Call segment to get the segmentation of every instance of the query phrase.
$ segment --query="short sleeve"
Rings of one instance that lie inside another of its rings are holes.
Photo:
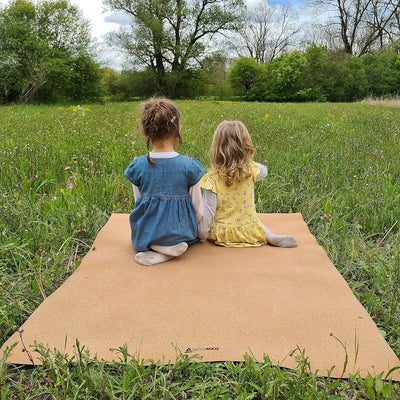
[[[205,173],[205,169],[204,168],[200,162],[193,158],[189,158],[191,162],[190,161],[189,172],[189,182],[188,182],[190,187],[193,186],[198,183],[204,174]]]
[[[124,173],[125,177],[133,184],[136,186],[140,187],[139,178],[136,170],[137,158],[135,158],[130,164]]]
[[[250,171],[252,178],[253,182],[256,182],[256,179],[259,174],[261,171],[260,165],[258,163],[254,162],[251,164]]]
[[[213,178],[209,172],[207,172],[202,178],[200,182],[200,186],[204,189],[206,189],[210,190],[214,193],[217,193],[216,184],[215,180]]]

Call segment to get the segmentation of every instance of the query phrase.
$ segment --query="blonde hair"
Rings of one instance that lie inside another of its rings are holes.
[[[179,146],[183,142],[179,132],[180,130],[180,114],[178,109],[171,100],[160,98],[162,99],[151,99],[143,104],[143,110],[141,120],[143,131],[146,138],[146,145],[148,152],[147,159],[150,164],[155,165],[156,161],[152,161],[149,154],[150,150],[150,144],[157,140],[163,139],[175,135],[177,138]]]
[[[249,170],[255,151],[249,132],[243,123],[239,121],[223,121],[215,130],[210,154],[211,172],[217,173],[227,186],[231,186],[235,182],[240,182],[251,176]]]

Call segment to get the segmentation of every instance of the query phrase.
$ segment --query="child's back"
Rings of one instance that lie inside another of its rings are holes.
[[[248,171],[250,175],[239,182],[235,181],[228,187],[223,178],[216,173],[210,173],[205,176],[201,184],[203,188],[209,190],[217,195],[217,207],[215,213],[213,222],[208,233],[208,239],[219,245],[231,247],[236,247],[259,246],[265,243],[265,228],[257,216],[255,207],[254,196],[254,183],[261,170],[258,164],[252,162]]]
[[[201,182],[203,189],[204,216],[199,225],[199,238],[208,239],[218,245],[230,247],[244,247],[259,246],[269,243],[276,246],[285,247],[293,247],[297,246],[295,238],[291,236],[275,235],[260,221],[256,213],[254,197],[254,183],[267,175],[267,168],[253,161],[255,151],[249,134],[245,126],[239,121],[224,121],[217,128],[214,134],[210,155],[211,169],[203,178]]]
[[[197,160],[174,153],[171,158],[159,158],[155,154],[156,165],[150,165],[147,160],[147,156],[140,157],[132,161],[125,173],[126,177],[136,186],[140,188],[140,195],[130,216],[130,222],[132,230],[132,240],[134,248],[138,251],[148,251],[152,244],[170,246],[184,241],[189,245],[197,241],[197,225],[196,214],[193,203],[189,194],[189,188],[195,185],[200,179],[203,174],[203,168]]]
[[[141,121],[148,151],[148,155],[133,159],[125,172],[126,178],[133,184],[136,203],[134,209],[130,215],[130,220],[132,244],[137,252],[134,259],[141,265],[152,265],[167,261],[184,253],[189,245],[197,241],[197,222],[201,217],[201,194],[199,182],[204,173],[204,168],[197,160],[183,156],[175,152],[175,146],[181,143],[180,127],[180,113],[176,106],[167,99],[153,99],[145,103]],[[150,153],[150,144],[153,148]]]

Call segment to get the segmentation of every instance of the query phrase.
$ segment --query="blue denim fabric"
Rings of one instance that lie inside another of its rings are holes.
[[[178,155],[176,157],[164,159],[160,158],[156,159],[156,165],[150,165],[147,161],[147,156],[143,156],[133,160],[125,172],[126,178],[132,183],[140,188],[141,196],[137,201],[134,209],[130,215],[131,237],[133,246],[136,251],[145,251],[150,249],[150,245],[154,244],[168,246],[184,242],[191,244],[198,242],[196,214],[189,192],[190,187],[196,184],[204,174],[204,169],[198,161],[189,157]]]

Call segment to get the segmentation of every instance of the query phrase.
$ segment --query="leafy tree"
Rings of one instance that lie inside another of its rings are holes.
[[[368,95],[368,81],[363,64],[362,58],[346,54],[343,61],[337,63],[335,66],[332,89],[329,100],[331,101],[350,102],[362,99],[363,98]]]
[[[390,95],[397,95],[400,91],[400,56],[394,53],[384,51],[377,54],[369,54],[362,57],[363,65],[368,82],[368,94],[376,97],[380,97]]]
[[[305,81],[305,75],[307,68],[307,59],[304,53],[299,51],[295,51],[284,55],[267,65],[267,99],[271,101],[275,101],[279,99],[281,101],[302,101],[309,100],[311,88],[304,85]]]
[[[173,96],[187,74],[187,70],[198,64],[198,60],[204,56],[211,40],[218,34],[222,34],[227,31],[236,30],[240,27],[240,19],[241,11],[244,6],[243,0],[104,0],[103,2],[109,9],[123,12],[131,16],[131,25],[129,29],[122,29],[111,36],[110,40],[123,48],[131,58],[136,66],[140,68],[150,68],[153,72],[157,82],[156,91]]]
[[[317,46],[315,44],[311,44],[306,50],[304,54],[307,62],[306,68],[304,72],[303,84],[306,89],[307,87],[307,95],[305,100],[316,101],[326,101],[331,90],[333,73],[332,73],[329,53],[325,47]]]
[[[0,61],[0,102],[42,100],[52,100],[66,97],[76,99],[78,97],[90,98],[99,96],[99,67],[93,61],[89,49],[91,40],[89,23],[83,17],[79,9],[71,4],[66,0],[43,0],[36,4],[29,0],[13,0],[0,11]]]
[[[119,86],[119,82],[121,75],[119,72],[109,67],[104,67],[101,71],[101,80],[100,82],[106,93],[106,95],[112,96],[116,96],[118,95],[120,90]]]
[[[266,67],[251,58],[240,57],[234,64],[230,70],[228,75],[228,79],[236,95],[240,96],[247,100],[255,100],[262,101],[265,97],[265,87]]]
[[[202,95],[213,97],[223,98],[225,99],[231,97],[233,93],[227,78],[229,66],[231,62],[230,58],[223,52],[217,52],[205,57],[201,62],[200,68],[196,72],[196,77],[199,83],[195,86],[199,89],[197,96]]]

